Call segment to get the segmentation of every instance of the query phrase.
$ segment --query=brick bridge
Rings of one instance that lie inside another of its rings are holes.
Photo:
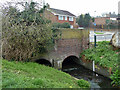
[[[62,64],[65,59],[71,56],[74,56],[78,58],[79,60],[79,56],[82,51],[83,50],[88,48],[89,47],[88,42],[89,44],[89,31],[87,30],[67,30],[64,32],[63,30],[62,36],[63,37],[57,40],[55,40],[55,45],[53,50],[48,54],[42,57],[41,57],[37,60],[35,60],[39,62],[41,59],[41,61],[44,60],[48,61],[51,65],[52,66],[58,69],[62,69]],[[72,37],[69,36],[71,35]],[[66,35],[68,36],[65,36]]]

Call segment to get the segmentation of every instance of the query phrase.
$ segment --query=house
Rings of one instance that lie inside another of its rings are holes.
[[[70,28],[77,28],[76,21],[76,16],[68,11],[64,10],[57,9],[51,8],[47,8],[46,10],[45,8],[44,17],[46,18],[50,20],[51,20],[52,23],[61,23],[68,22],[70,24]]]
[[[109,12],[111,13],[107,14],[106,13],[106,17],[110,17],[110,20],[117,20],[118,15],[116,15],[114,11],[113,13]]]
[[[109,22],[110,18],[111,17],[99,17],[95,18],[95,20],[96,25],[99,25],[97,26],[102,25],[106,25],[106,21],[108,20]]]
[[[112,14],[111,11],[108,15],[107,13],[105,17],[99,17],[95,18],[95,21],[96,25],[106,25],[110,23],[115,24],[117,21],[118,14],[117,16],[114,11]]]

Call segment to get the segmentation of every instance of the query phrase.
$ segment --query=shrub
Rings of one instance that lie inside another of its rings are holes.
[[[117,69],[111,76],[110,78],[113,80],[112,83],[115,87],[116,86],[120,87],[120,69]]]
[[[89,60],[95,61],[95,63],[100,65],[101,66],[110,68],[111,67],[113,69],[117,66],[118,54],[117,55],[118,51],[113,51],[112,46],[109,45],[109,42],[102,41],[104,42],[98,42],[98,44],[96,48],[94,47],[95,48],[90,48],[82,52],[80,55],[85,55],[85,57],[88,61]]]
[[[70,24],[67,22],[63,23],[62,24],[60,23],[53,23],[53,26],[52,24],[53,28],[70,28]]]
[[[3,38],[2,36],[3,42],[3,57],[8,60],[18,60],[18,61],[22,60],[27,61],[40,55],[41,54],[45,53],[49,51],[53,45],[52,40],[52,31],[50,25],[50,23],[46,23],[48,22],[43,18],[42,17],[40,11],[35,9],[34,6],[34,4],[31,8],[32,3],[27,10],[25,9],[24,11],[20,12],[16,10],[16,7],[12,7],[10,10],[11,7],[5,8],[3,10],[3,14],[4,14],[2,18],[2,30]]]
[[[83,88],[89,88],[90,87],[90,83],[89,82],[82,79],[79,79],[81,80],[77,80],[79,81],[77,82],[80,87]]]
[[[113,80],[112,84],[116,86],[120,87],[120,68],[119,70],[120,66],[119,68],[120,64],[120,59],[118,58],[120,53],[120,52],[119,50],[113,51],[112,45],[111,47],[109,44],[109,42],[105,42],[105,41],[103,42],[98,42],[98,44],[96,48],[94,47],[95,48],[90,48],[84,51],[83,51],[81,55],[85,55],[86,60],[90,60],[95,61],[95,63],[103,67],[112,68],[113,75],[112,73],[111,75],[111,79]]]
[[[62,35],[62,31],[61,33],[60,29],[56,28],[52,28],[53,37],[53,41],[57,39],[60,39]]]
[[[53,23],[52,27],[55,28],[61,28],[61,26],[62,28],[61,23]]]
[[[67,22],[66,22],[62,24],[62,28],[70,28],[70,24]]]

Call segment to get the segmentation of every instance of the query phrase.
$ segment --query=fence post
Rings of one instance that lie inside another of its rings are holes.
[[[96,35],[94,35],[94,45],[96,48]]]

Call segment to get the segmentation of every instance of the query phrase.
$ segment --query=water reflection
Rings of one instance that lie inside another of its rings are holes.
[[[75,63],[74,60],[70,59],[69,61],[69,57],[68,60],[67,58],[65,62],[64,60],[62,67],[63,65],[63,69],[62,70],[67,73],[68,73],[76,78],[81,79],[83,79],[89,81],[91,84],[91,88],[113,88],[111,84],[111,80],[103,76],[93,72],[91,70],[87,69],[84,67],[80,65]]]

